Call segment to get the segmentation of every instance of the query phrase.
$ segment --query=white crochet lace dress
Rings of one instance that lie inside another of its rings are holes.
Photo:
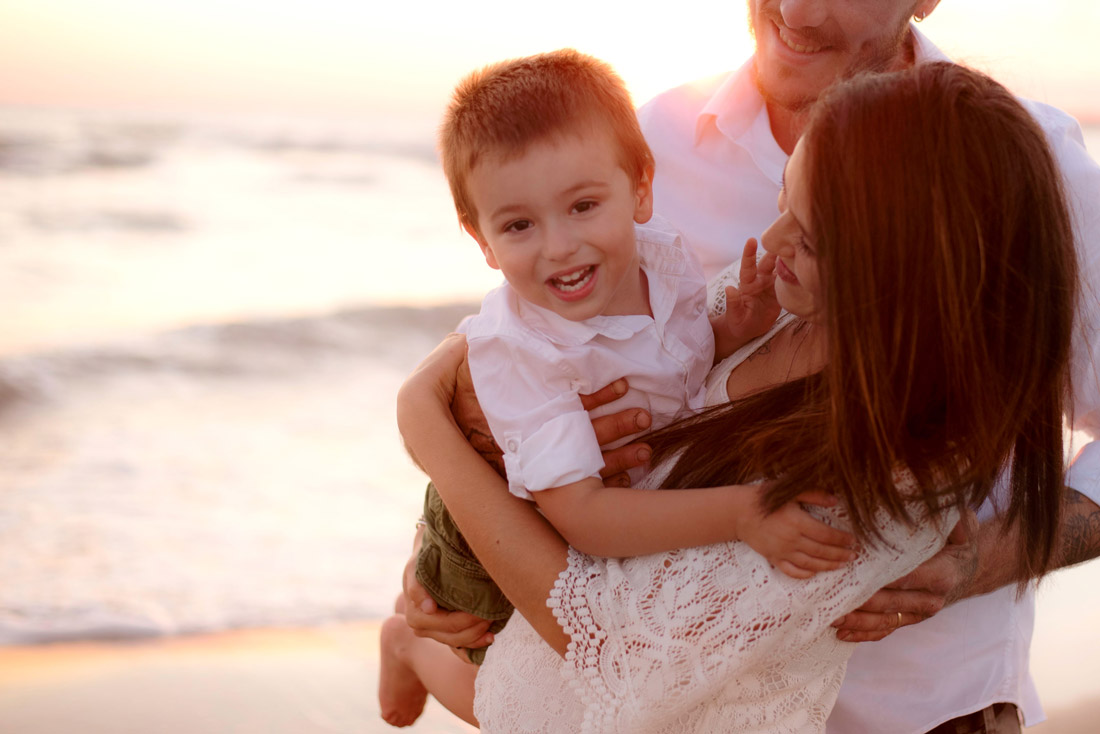
[[[940,549],[958,515],[949,512],[910,528],[881,514],[876,520],[886,542],[864,548],[857,561],[839,570],[801,581],[784,576],[744,543],[720,544],[628,559],[595,558],[569,550],[568,568],[562,572],[547,602],[571,640],[564,661],[543,641],[518,611],[492,644],[476,681],[475,711],[483,732],[494,734],[540,733],[723,734],[738,732],[801,734],[823,732],[854,644],[839,642],[830,623],[866,600],[879,588],[913,569]],[[844,512],[835,509],[815,513],[834,526],[847,527]]]

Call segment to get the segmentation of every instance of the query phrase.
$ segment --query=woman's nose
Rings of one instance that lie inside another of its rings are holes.
[[[788,238],[783,237],[779,229],[780,222],[777,220],[760,237],[760,243],[765,251],[780,257],[789,257],[794,254],[794,247]]]

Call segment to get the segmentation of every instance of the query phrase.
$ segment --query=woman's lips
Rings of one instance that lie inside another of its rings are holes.
[[[799,281],[792,271],[787,267],[782,259],[778,258],[776,261],[776,275],[782,280],[793,285],[799,285]]]

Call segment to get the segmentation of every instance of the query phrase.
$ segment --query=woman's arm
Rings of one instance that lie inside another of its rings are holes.
[[[489,622],[465,613],[440,609],[434,600],[415,578],[417,548],[414,548],[402,578],[406,621],[417,636],[430,638],[452,647],[471,648],[484,647],[493,641],[487,630]],[[471,433],[479,431],[490,435],[475,395],[468,370],[461,364],[454,367],[458,371],[448,379],[455,385],[450,410],[469,442]],[[648,465],[652,449],[641,440],[603,451],[604,467],[601,473],[606,487],[630,487],[629,470],[635,467]],[[643,408],[629,408],[593,419],[592,424],[600,445],[609,444],[651,428],[650,415]],[[584,409],[590,410],[612,403],[625,395],[629,387],[626,380],[620,379],[591,394],[580,395]],[[499,449],[494,445],[491,451],[497,463],[501,463]],[[493,464],[483,451],[478,452]]]
[[[452,334],[408,378],[398,394],[397,413],[399,429],[413,458],[431,476],[441,497],[482,564],[519,611],[559,654],[564,654],[568,640],[545,603],[552,587],[566,564],[567,544],[530,503],[510,495],[505,482],[468,443],[452,418],[450,406],[455,393],[456,373],[465,367],[465,338]]]

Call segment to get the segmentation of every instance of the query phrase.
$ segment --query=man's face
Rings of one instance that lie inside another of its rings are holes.
[[[749,0],[749,21],[756,40],[755,61],[758,87],[769,104],[797,111],[809,105],[836,79],[863,70],[883,70],[901,67],[905,62],[905,45],[909,20],[918,8],[928,12],[936,4],[927,0]]]

